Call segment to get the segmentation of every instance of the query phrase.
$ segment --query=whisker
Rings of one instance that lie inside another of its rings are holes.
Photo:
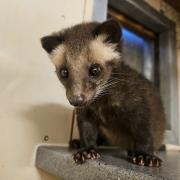
[[[98,88],[95,95],[94,94],[93,100],[94,102],[101,97],[110,93],[109,89],[110,91],[110,89],[115,87],[121,82],[123,82],[127,80],[123,80],[117,77],[111,77],[107,82],[102,85],[100,85],[102,86]],[[123,73],[121,73],[112,73],[112,75],[115,74],[113,75],[118,74],[116,75],[121,74]]]

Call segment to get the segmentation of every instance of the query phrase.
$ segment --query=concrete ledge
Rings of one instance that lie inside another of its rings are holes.
[[[101,159],[98,161],[89,161],[82,165],[77,165],[73,162],[72,157],[73,152],[66,147],[40,146],[37,151],[36,162],[36,166],[41,169],[62,179],[67,180],[127,180],[125,179],[134,180],[151,180],[158,179],[176,180],[180,179],[180,152],[174,151],[169,152],[165,153],[161,153],[160,155],[164,162],[162,167],[160,168],[140,167],[127,162],[125,159],[125,152],[121,152],[116,149],[101,149]]]

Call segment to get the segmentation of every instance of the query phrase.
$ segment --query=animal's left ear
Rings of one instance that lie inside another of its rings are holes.
[[[95,35],[97,36],[103,34],[107,35],[107,37],[106,41],[113,43],[119,43],[119,42],[121,39],[122,33],[121,26],[119,22],[115,20],[110,20],[106,21],[99,25],[95,30]]]

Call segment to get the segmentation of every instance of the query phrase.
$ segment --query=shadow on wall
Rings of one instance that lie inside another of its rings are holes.
[[[71,123],[72,115],[72,109],[64,106],[60,104],[50,103],[46,104],[45,104],[30,106],[26,111],[22,112],[21,113],[21,117],[23,114],[24,120],[29,121],[31,129],[29,130],[30,136],[36,139],[35,142],[37,143],[41,143],[45,142],[44,138],[45,136],[49,136],[48,137],[46,142],[51,143],[60,143],[67,144],[69,140]]]

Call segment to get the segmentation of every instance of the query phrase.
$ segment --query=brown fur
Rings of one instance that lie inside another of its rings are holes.
[[[120,57],[120,40],[121,34],[119,25],[113,21],[108,21],[101,24],[99,23],[89,23],[77,25],[42,39],[42,44],[45,50],[48,52],[55,63],[58,77],[65,87],[68,100],[70,98],[78,94],[84,96],[84,106],[77,108],[77,117],[81,143],[82,147],[87,147],[96,146],[99,136],[105,136],[109,143],[109,144],[118,145],[130,151],[152,154],[154,151],[158,150],[162,142],[165,128],[165,116],[159,93],[153,86],[151,82],[125,64]],[[101,67],[101,74],[95,78],[90,77],[89,72],[90,67],[96,63]],[[64,66],[68,71],[69,75],[67,79],[62,79],[60,71]]]
[[[120,145],[127,148],[131,148],[133,143],[132,141],[135,134],[141,131],[143,136],[144,127],[143,124],[146,123],[151,130],[150,134],[151,133],[153,137],[153,149],[154,151],[158,150],[161,145],[163,138],[165,126],[165,119],[164,112],[158,91],[153,87],[151,83],[142,76],[127,66],[121,63],[117,71],[115,69],[116,74],[118,70],[119,73],[114,76],[119,79],[119,84],[112,88],[108,95],[107,99],[103,98],[99,99],[99,103],[97,108],[94,103],[92,109],[98,109],[99,106],[102,109],[97,113],[101,113],[101,120],[102,118],[102,113],[106,122],[102,121],[103,123],[100,128],[104,134],[113,145]],[[135,111],[136,109],[139,111],[137,115],[140,116],[145,116],[144,121],[150,121],[148,122],[139,122],[135,116],[137,112]],[[112,111],[117,108],[117,112],[115,113]],[[104,112],[101,111],[104,106]],[[118,133],[115,133],[117,127]],[[145,111],[144,106],[147,106]],[[113,121],[117,122],[114,125]],[[127,130],[127,125],[129,126]],[[138,138],[141,139],[141,137]]]

